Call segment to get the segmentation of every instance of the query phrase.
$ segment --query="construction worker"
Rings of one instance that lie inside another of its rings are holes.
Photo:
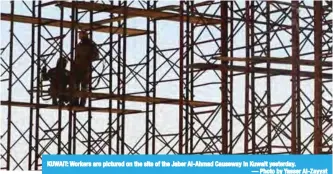
[[[65,58],[62,58],[62,57],[58,59],[57,64],[55,68],[51,68],[48,72],[46,69],[46,66],[42,68],[42,80],[48,80],[50,81],[50,85],[49,92],[52,99],[52,104],[55,105],[59,105],[57,104],[64,105],[66,101],[67,102],[69,101],[64,93],[66,92],[67,86],[69,83],[69,71],[65,70],[68,62]]]
[[[96,45],[89,37],[87,32],[83,30],[82,29],[79,33],[80,42],[76,47],[76,52],[75,59],[73,63],[73,70],[74,90],[79,91],[81,86],[81,90],[85,92],[88,91],[89,84],[91,80],[90,78],[90,74],[92,73],[91,65],[93,61],[99,59],[99,53]],[[81,97],[80,101],[79,103],[79,98],[75,98],[74,101],[73,105],[76,105],[85,106],[86,101],[86,97]]]

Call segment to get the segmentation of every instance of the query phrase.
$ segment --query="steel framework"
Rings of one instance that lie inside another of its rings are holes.
[[[2,68],[1,81],[1,115],[1,170],[41,170],[41,154],[251,154],[281,154],[332,153],[332,95],[331,91],[332,79],[332,64],[329,60],[332,56],[332,9],[330,1],[287,2],[283,1],[183,1],[179,2],[135,1],[101,1],[79,2],[57,1],[43,2],[39,1],[6,2],[10,13],[1,13],[1,25],[9,24],[9,35],[2,34],[1,64]],[[91,36],[98,45],[102,58],[93,64],[94,70],[91,85],[95,87],[88,92],[78,91],[70,95],[89,97],[88,107],[53,106],[46,100],[48,83],[40,81],[41,67],[45,65],[52,67],[57,58],[62,55],[73,61],[78,29],[86,29],[91,31]],[[8,38],[8,44],[2,44]],[[23,10],[29,10],[21,15]],[[57,12],[51,14],[51,9]]]

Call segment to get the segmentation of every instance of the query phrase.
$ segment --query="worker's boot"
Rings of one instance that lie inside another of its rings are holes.
[[[52,105],[58,105],[57,98],[53,97],[52,98]]]
[[[79,100],[80,99],[76,98],[72,100],[71,105],[74,106],[78,106],[79,104]]]
[[[63,96],[60,96],[59,99],[58,103],[60,104],[58,105],[65,106],[65,101]]]
[[[85,107],[86,102],[86,98],[81,98],[80,102],[80,106]]]

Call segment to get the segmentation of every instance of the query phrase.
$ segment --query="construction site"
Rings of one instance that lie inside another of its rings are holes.
[[[0,138],[1,170],[42,170],[42,154],[84,154],[88,155],[121,154],[127,155],[138,154],[305,154],[332,154],[332,1],[145,1],[117,1],[97,0],[91,1],[1,1],[1,101]],[[97,45],[100,59],[92,62],[90,87],[88,91],[67,92],[66,97],[87,97],[86,106],[56,105],[52,103],[49,90],[51,83],[42,80],[42,67],[54,68],[59,57],[67,57],[69,62],[66,68],[71,71],[80,30],[89,30],[89,36]]]

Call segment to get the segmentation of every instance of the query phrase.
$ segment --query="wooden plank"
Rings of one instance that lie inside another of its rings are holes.
[[[65,8],[72,8],[72,3],[76,4],[73,6],[79,9],[89,10],[101,12],[109,12],[121,14],[124,14],[125,10],[125,7],[120,6],[103,4],[99,3],[83,2],[68,2],[62,1],[57,4],[57,6],[67,7]],[[131,16],[144,17],[149,17],[155,19],[163,18],[164,20],[175,21],[179,22],[180,20],[180,15],[176,13],[164,12],[157,10],[151,10],[135,8],[131,7],[127,7],[127,15]],[[190,23],[199,24],[208,24],[212,25],[217,24],[221,24],[221,22],[219,19],[215,19],[199,17],[189,17],[189,19]],[[186,21],[188,17],[184,16],[184,21]]]
[[[226,61],[243,62],[246,62],[246,58],[242,57],[213,57],[213,59],[221,60]]]
[[[255,63],[264,63],[268,62],[269,59],[271,63],[282,64],[291,64],[292,59],[289,57],[285,57],[281,58],[277,57],[263,57],[256,56],[249,58],[249,61]],[[229,61],[234,61],[245,62],[247,58],[243,57],[214,57],[214,59]],[[315,65],[314,60],[308,60],[303,59],[299,60],[299,62],[300,65],[313,66]],[[324,61],[326,62],[321,62],[323,67],[333,67],[332,64],[332,62],[328,61]]]
[[[33,24],[38,24],[38,19],[39,18],[20,15],[14,15],[14,19],[12,19],[16,22],[26,23]],[[60,27],[60,20],[51,19],[47,18],[43,18],[42,17],[41,22],[42,23],[49,26]],[[136,29],[132,29],[128,28],[127,31],[127,36],[131,36],[142,35],[148,33],[144,30]],[[93,26],[93,30],[97,32],[100,32],[109,33],[109,26],[105,26],[94,24]],[[90,25],[87,23],[76,23],[76,27],[83,29],[89,29]],[[6,13],[1,13],[1,20],[6,21],[10,21],[11,19],[11,15]],[[115,27],[111,27],[112,31],[113,32],[117,34],[123,34],[123,28]],[[70,21],[63,21],[63,26],[66,28],[71,28],[72,22]]]
[[[43,3],[42,2],[41,7],[43,7],[55,4],[58,2],[56,1],[48,1],[50,2]],[[39,5],[36,5],[37,8]]]
[[[93,99],[107,99],[116,100],[123,101],[121,100],[132,102],[145,102],[159,104],[163,104],[178,105],[179,103],[179,99],[162,98],[158,97],[155,98],[151,97],[139,96],[125,95],[125,96],[113,94],[105,93],[96,93],[94,92],[92,93],[80,91],[75,92],[77,93],[65,93],[62,95],[81,97],[90,97]],[[220,105],[220,103],[209,102],[203,101],[187,101],[189,102],[184,101],[184,105],[185,104],[195,107],[199,107],[214,106]],[[48,92],[46,91],[41,91],[44,92]],[[36,92],[36,90],[33,91]]]
[[[124,20],[124,16],[118,16],[120,17],[115,17],[107,19],[103,19],[98,21],[96,21],[93,23],[101,25],[115,22],[119,22],[123,20]],[[134,16],[127,16],[128,20],[130,18],[136,17]]]
[[[60,108],[56,105],[45,104],[41,104],[37,105],[38,104],[33,104],[25,102],[11,102],[11,106],[20,107],[40,108],[47,109],[58,109]],[[110,113],[125,114],[131,114],[140,113],[143,111],[137,110],[131,110],[125,109],[124,113],[121,109],[103,108],[92,107],[91,110],[92,112],[96,112],[107,113],[110,111],[112,112]],[[81,112],[84,111],[88,111],[88,108],[86,107],[74,106],[75,107],[68,106],[64,106],[60,109],[63,110],[69,110],[72,108],[73,111]],[[7,101],[1,101],[1,105],[9,105],[9,102]]]
[[[76,95],[81,96],[90,96],[94,98],[102,98],[116,100],[123,100],[133,102],[146,102],[158,104],[164,104],[177,105],[179,104],[179,100],[178,99],[162,98],[158,97],[154,98],[152,97],[138,96],[134,96],[126,95],[124,96],[111,94],[105,93],[93,93],[81,92],[77,92]],[[195,107],[199,107],[212,106],[219,105],[219,103],[210,102],[200,101],[187,101],[189,102],[184,101],[184,105],[185,104]]]
[[[179,9],[179,5],[166,5],[168,6],[164,6],[156,8],[155,10],[164,11],[168,10],[173,11],[178,11]]]
[[[210,5],[214,3],[214,0],[207,0],[209,1],[205,1],[197,3],[192,6],[197,7],[198,7]]]
[[[222,67],[220,65],[216,64],[198,63],[190,65],[187,67],[201,70],[220,70]],[[283,75],[290,76],[291,74],[291,70],[281,69],[275,69],[271,68],[270,71],[271,71],[271,75]],[[230,71],[233,70],[233,71],[244,72],[246,71],[246,67],[244,66],[240,66],[232,65],[234,66],[229,66],[226,68]],[[256,67],[250,69],[250,72],[265,74],[267,73],[267,69],[266,68],[262,68]],[[300,76],[303,77],[307,77],[314,78],[315,76],[314,72],[304,71],[300,71]],[[323,79],[332,79],[332,74],[324,73],[322,75]]]

